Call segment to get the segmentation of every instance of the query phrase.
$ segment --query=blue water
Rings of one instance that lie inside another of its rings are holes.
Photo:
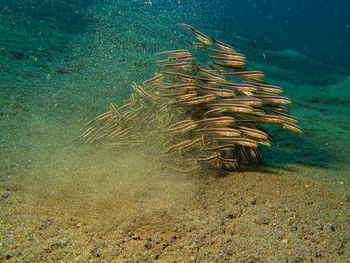
[[[224,5],[225,10],[222,14],[223,22],[230,25],[241,33],[245,31],[247,36],[251,35],[269,43],[271,48],[281,48],[282,46],[297,49],[304,53],[312,56],[324,62],[340,65],[349,66],[349,54],[348,47],[350,43],[350,21],[349,19],[350,5],[349,1],[326,1],[322,0],[310,1],[227,1]]]
[[[183,15],[190,20],[195,20],[205,26],[241,34],[252,39],[256,39],[272,48],[281,48],[281,46],[295,48],[329,63],[336,64],[349,65],[349,52],[347,48],[350,44],[350,22],[349,18],[350,2],[343,0],[328,1],[324,0],[305,1],[289,1],[285,0],[273,1],[260,0],[210,1],[196,1],[192,0],[176,1],[164,1],[157,0],[151,1],[153,9],[160,13],[166,9],[170,14]],[[56,21],[58,29],[69,23],[67,30],[83,33],[89,18],[85,16],[85,10],[99,1],[52,1],[2,1],[2,12],[9,14],[21,14],[31,17],[37,17],[46,21]],[[142,7],[146,1],[101,1],[101,3],[108,3],[111,8],[118,9],[119,2],[130,3],[136,11],[139,6],[139,14],[135,13],[135,17],[141,15],[148,15],[141,12]]]

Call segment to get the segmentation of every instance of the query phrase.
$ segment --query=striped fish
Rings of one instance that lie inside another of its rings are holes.
[[[191,26],[186,24],[179,24],[186,27],[190,29],[195,36],[196,36],[198,40],[206,45],[207,45],[211,46],[212,44],[212,43],[209,37],[198,31]]]

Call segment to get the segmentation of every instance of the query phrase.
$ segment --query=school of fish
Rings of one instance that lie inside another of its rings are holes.
[[[248,168],[262,159],[262,153],[258,145],[270,146],[272,140],[268,132],[262,129],[261,124],[276,124],[297,133],[302,132],[297,119],[289,114],[288,104],[291,104],[291,100],[280,95],[284,91],[280,87],[266,83],[263,79],[264,73],[260,71],[245,71],[246,59],[244,55],[237,52],[232,46],[200,32],[190,25],[180,24],[191,31],[199,42],[187,41],[196,53],[200,52],[209,59],[204,63],[197,62],[195,57],[188,49],[164,51],[155,54],[157,69],[153,77],[140,84],[133,82],[132,87],[135,92],[119,107],[111,102],[109,111],[98,116],[86,124],[87,128],[81,137],[86,143],[101,143],[115,147],[147,146],[158,140],[162,140],[162,148],[158,152],[162,154],[176,155],[192,164],[185,171],[190,171],[205,166],[210,166],[225,170],[235,170]]]

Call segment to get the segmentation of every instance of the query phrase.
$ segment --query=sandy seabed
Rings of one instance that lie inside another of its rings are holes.
[[[119,197],[96,193],[100,203],[96,204],[92,196],[86,197],[92,204],[82,203],[82,199],[75,197],[75,203],[68,203],[67,197],[59,200],[52,196],[43,199],[26,190],[9,175],[1,180],[1,260],[11,262],[34,262],[38,261],[53,262],[200,262],[347,262],[349,258],[349,196],[333,193],[318,184],[305,180],[305,175],[323,177],[338,172],[295,165],[288,165],[280,167],[268,166],[253,172],[231,173],[223,177],[211,175],[201,178],[184,179],[183,187],[192,192],[180,196],[170,188],[174,185],[179,187],[180,181],[176,181],[166,187],[153,189],[164,191],[151,196],[149,189],[135,190],[126,202],[130,205],[129,210],[122,205],[118,208],[112,206],[121,201]],[[337,181],[341,188],[350,182]],[[126,183],[129,188],[136,183]]]

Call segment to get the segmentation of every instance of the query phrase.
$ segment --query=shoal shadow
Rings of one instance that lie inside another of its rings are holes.
[[[264,155],[264,161],[270,163],[270,162],[278,164],[297,164],[321,168],[331,168],[335,162],[334,158],[330,158],[330,153],[322,149],[318,146],[316,141],[309,138],[305,135],[302,134],[300,135],[287,131],[279,129],[273,127],[272,132],[271,133],[274,139],[270,147],[262,147],[263,157]]]

